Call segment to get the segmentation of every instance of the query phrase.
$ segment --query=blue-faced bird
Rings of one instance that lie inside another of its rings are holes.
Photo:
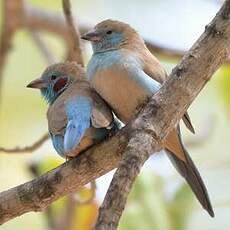
[[[127,123],[135,116],[142,106],[152,95],[158,91],[168,75],[160,63],[147,48],[144,41],[135,29],[125,23],[113,20],[106,20],[94,26],[94,29],[83,35],[82,38],[91,42],[93,50],[93,54],[87,66],[87,76],[92,86],[111,107],[116,115],[123,123]],[[206,188],[198,171],[182,142],[178,124],[168,135],[165,139],[163,147],[175,167],[188,183],[203,207],[212,217],[214,214]],[[187,112],[182,118],[188,128],[193,132],[195,132]]]
[[[28,84],[27,87],[40,89],[42,95],[49,105],[47,115],[49,132],[55,149],[60,156],[68,158],[77,156],[82,151],[94,144],[106,138],[111,130],[115,128],[115,124],[113,119],[113,115],[110,109],[103,99],[102,99],[90,85],[85,76],[85,72],[83,68],[74,62],[68,62],[64,63],[60,63],[49,66],[43,73],[41,77]]]

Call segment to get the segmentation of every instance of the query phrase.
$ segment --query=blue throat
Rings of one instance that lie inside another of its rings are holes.
[[[119,46],[123,40],[123,37],[121,33],[116,33],[111,36],[105,37],[107,38],[102,39],[102,41],[98,42],[93,42],[92,44],[93,52],[96,53],[105,52],[105,51],[118,49]]]
[[[43,98],[47,101],[48,104],[52,104],[58,97],[62,92],[64,92],[67,87],[67,85],[61,90],[58,92],[54,92],[53,87],[53,85],[49,84],[47,88],[43,89],[41,89],[41,93]]]

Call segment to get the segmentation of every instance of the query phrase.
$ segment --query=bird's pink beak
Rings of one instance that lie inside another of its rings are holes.
[[[90,31],[81,36],[82,39],[90,41],[97,42],[101,41],[102,37],[101,36],[97,31],[93,29],[93,30]]]
[[[34,88],[39,89],[46,88],[47,87],[47,83],[45,82],[46,81],[40,78],[39,78],[37,79],[36,79],[29,83],[26,87],[30,88]]]

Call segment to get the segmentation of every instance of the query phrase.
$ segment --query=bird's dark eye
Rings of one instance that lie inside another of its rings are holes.
[[[53,80],[57,79],[57,75],[53,74],[51,76],[51,80]]]
[[[107,31],[106,34],[109,34],[107,35],[112,34],[112,31],[111,30]]]

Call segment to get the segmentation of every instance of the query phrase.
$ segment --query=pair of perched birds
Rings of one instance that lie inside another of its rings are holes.
[[[116,124],[112,112],[125,124],[135,117],[140,108],[152,95],[158,91],[167,76],[166,72],[157,59],[150,53],[141,37],[132,27],[125,23],[112,20],[105,20],[95,26],[93,30],[88,32],[81,37],[91,42],[93,50],[93,55],[88,65],[86,75],[83,68],[74,62],[70,62],[55,64],[47,68],[40,78],[31,82],[27,87],[37,88],[41,90],[42,95],[49,104],[49,108],[47,114],[49,131],[54,147],[59,154],[64,157],[74,157],[93,144],[106,138],[112,129],[116,128]],[[203,207],[213,218],[214,214],[206,188],[199,173],[182,142],[178,124],[168,135],[165,140],[163,146],[172,162],[178,171],[185,179],[188,183]],[[194,130],[187,112],[182,119],[189,130],[194,133]]]

